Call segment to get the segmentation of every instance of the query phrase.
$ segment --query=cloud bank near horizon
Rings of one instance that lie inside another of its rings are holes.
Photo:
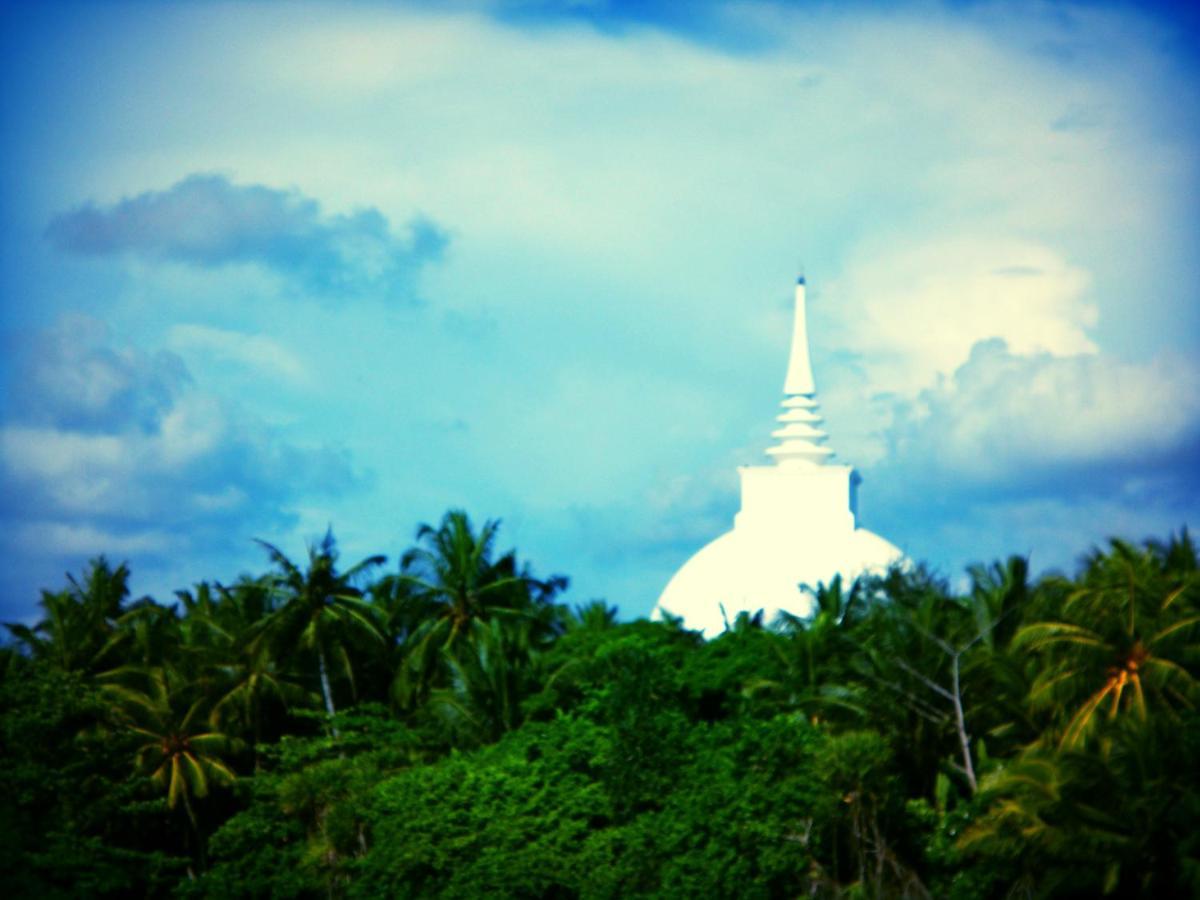
[[[294,525],[297,501],[353,489],[360,478],[337,445],[303,446],[233,402],[205,391],[194,381],[181,358],[167,349],[151,353],[114,339],[110,329],[98,319],[74,314],[33,337],[19,356],[20,402],[0,423],[0,521],[8,543],[29,566],[72,568],[78,559],[105,553],[132,557],[143,567],[159,570],[176,565],[178,558],[244,559],[252,537],[271,534]]]

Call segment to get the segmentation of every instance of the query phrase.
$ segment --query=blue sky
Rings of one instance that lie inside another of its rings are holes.
[[[675,568],[730,524],[737,505],[736,465],[763,463],[786,365],[791,285],[801,265],[808,276],[815,371],[834,449],[862,471],[861,523],[955,578],[969,562],[1032,551],[1034,568],[1063,567],[1107,535],[1166,536],[1200,510],[1200,344],[1196,19],[1163,8],[1101,3],[726,4],[614,3],[224,4],[218,2],[9,5],[3,9],[0,177],[0,382],[1,612],[6,620],[33,616],[38,594],[100,552],[131,562],[135,591],[167,600],[176,587],[265,569],[258,536],[296,555],[331,522],[347,558],[404,550],[417,527],[453,507],[504,521],[500,537],[545,573],[571,575],[570,601],[604,597],[629,616],[647,613]]]

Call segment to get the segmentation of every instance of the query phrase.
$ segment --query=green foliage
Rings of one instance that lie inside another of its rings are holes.
[[[117,624],[125,612],[124,602],[128,597],[129,569],[123,564],[114,569],[102,555],[91,562],[81,582],[68,574],[69,587],[59,592],[43,591],[40,605],[45,616],[32,627],[19,624],[7,624],[6,628],[34,658],[48,662],[63,671],[91,674],[101,670],[111,658],[113,649],[126,636],[118,632]]]
[[[1046,659],[1031,692],[1031,699],[1056,713],[1062,725],[1061,743],[1065,748],[1078,747],[1104,723],[1128,715],[1144,722],[1151,713],[1172,716],[1182,709],[1193,709],[1200,698],[1200,682],[1193,668],[1200,655],[1200,579],[1181,548],[1191,545],[1185,531],[1183,538],[1165,547],[1150,544],[1141,549],[1114,539],[1110,553],[1093,552],[1077,585],[1064,589],[1065,598],[1056,617],[1026,625],[1016,636],[1014,645],[1042,655]]]
[[[309,546],[307,570],[302,570],[274,545],[260,541],[277,570],[269,583],[281,603],[256,629],[247,649],[252,654],[264,652],[277,658],[292,657],[305,650],[316,658],[320,687],[326,710],[331,717],[336,713],[331,670],[335,664],[353,693],[356,687],[351,652],[356,639],[370,644],[383,641],[376,619],[354,582],[361,575],[386,561],[383,555],[368,557],[343,572],[337,570],[338,552],[331,528],[320,543]]]
[[[826,740],[816,728],[790,717],[748,722],[746,729],[700,723],[678,735],[684,760],[673,760],[675,778],[662,786],[654,807],[626,813],[610,779],[614,747],[622,741],[615,729],[583,716],[562,716],[551,722],[530,724],[493,747],[468,755],[454,755],[426,768],[410,770],[379,785],[373,804],[375,846],[361,864],[352,894],[364,896],[487,896],[491,897],[774,896],[807,884],[822,826],[837,800],[813,775],[814,749]]]
[[[602,842],[588,843],[589,830],[613,817],[611,799],[596,779],[606,747],[602,730],[583,720],[563,718],[553,723],[529,725],[496,746],[471,755],[452,755],[427,768],[411,770],[381,783],[375,792],[371,809],[375,847],[361,866],[353,894],[357,896],[554,896],[553,891],[576,896],[593,875],[606,869],[612,853]]]
[[[898,568],[881,578],[812,586],[813,612],[771,624],[743,614],[707,643],[676,621],[623,623],[603,600],[570,611],[554,602],[566,579],[536,580],[514,552],[496,553],[497,522],[476,528],[455,510],[436,526],[421,526],[397,573],[367,580],[382,556],[341,570],[332,534],[311,547],[304,569],[267,544],[273,572],[179,591],[175,605],[129,599],[127,569],[99,559],[61,592],[44,592],[39,623],[7,626],[15,644],[0,650],[0,885],[3,896],[84,897],[790,897],[1200,897],[1200,712],[1200,566],[1188,534],[1138,546],[1118,541],[1086,558],[1077,575],[1032,580],[1025,558],[972,567],[961,595],[923,568]]]
[[[247,808],[231,817],[211,838],[212,865],[204,875],[186,888],[185,897],[302,897],[339,892],[346,887],[353,863],[367,851],[368,799],[375,786],[388,775],[412,764],[421,755],[416,737],[381,706],[365,704],[336,716],[336,737],[325,733],[309,737],[288,736],[267,750],[264,768],[246,782]]]
[[[763,897],[798,895],[827,884],[818,861],[834,837],[828,825],[837,812],[837,795],[823,782],[816,763],[829,739],[822,731],[796,716],[780,716],[767,720],[750,720],[696,728],[690,736],[691,758],[660,813],[642,820],[638,826],[649,830],[656,860],[661,860],[659,891],[667,896],[720,896]]]
[[[143,785],[129,770],[130,745],[118,735],[107,734],[97,727],[107,716],[107,701],[77,672],[64,671],[44,660],[12,659],[0,684],[0,867],[0,894],[10,897],[39,896],[47,898],[153,896],[164,895],[180,877],[186,864],[170,843],[163,843],[153,831],[161,810],[139,801]]]
[[[561,575],[539,582],[518,561],[514,550],[493,558],[499,521],[488,520],[476,534],[465,511],[451,510],[437,528],[424,523],[417,529],[416,545],[401,556],[401,573],[391,577],[384,593],[395,599],[387,619],[403,622],[403,647],[393,683],[393,696],[402,707],[413,711],[437,692],[438,704],[452,715],[451,730],[491,740],[520,723],[519,709],[528,687],[527,673],[537,652],[561,632],[565,616],[550,601],[568,582]]]

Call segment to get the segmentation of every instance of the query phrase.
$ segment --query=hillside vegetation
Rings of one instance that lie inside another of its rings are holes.
[[[1196,547],[1187,533],[1138,545],[1117,540],[1085,556],[1075,574],[1033,578],[1023,557],[971,568],[962,594],[918,565],[874,579],[816,587],[811,616],[768,623],[743,614],[707,643],[677,621],[624,621],[603,601],[569,608],[558,601],[567,579],[539,576],[513,552],[499,553],[495,521],[479,526],[451,511],[390,568],[381,556],[344,565],[331,534],[297,561],[264,543],[265,574],[181,590],[172,602],[130,598],[128,569],[99,558],[62,590],[43,593],[38,624],[12,625],[0,661],[0,892],[6,897],[480,897],[499,898],[762,897],[1200,897],[1200,580]]]

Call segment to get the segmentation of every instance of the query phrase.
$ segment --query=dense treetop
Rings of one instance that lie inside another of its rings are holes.
[[[10,642],[0,653],[0,888],[7,897],[365,897],[1158,897],[1200,895],[1200,713],[1200,580],[1196,547],[1187,533],[1138,545],[1118,540],[1085,556],[1075,574],[1033,578],[1023,557],[971,568],[963,592],[917,565],[881,577],[812,586],[813,613],[769,623],[743,614],[707,643],[677,621],[624,621],[603,600],[570,609],[557,600],[566,578],[540,576],[514,552],[498,550],[498,526],[452,510],[437,526],[423,525],[394,570],[380,556],[343,564],[331,532],[298,561],[264,542],[270,571],[226,584],[200,582],[168,603],[129,597],[127,567],[98,559],[60,591],[44,591],[37,625],[9,625]]]

